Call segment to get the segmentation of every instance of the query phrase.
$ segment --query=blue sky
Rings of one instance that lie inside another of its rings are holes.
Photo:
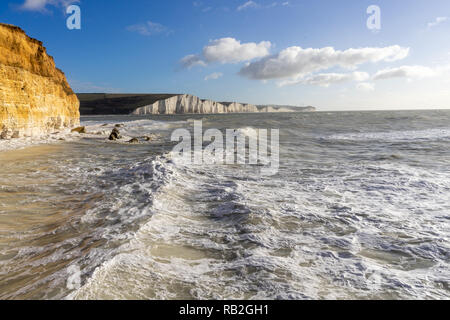
[[[56,63],[64,72],[76,92],[186,93],[221,101],[236,101],[261,104],[315,105],[321,110],[450,108],[450,1],[446,0],[377,0],[310,0],[252,0],[176,0],[169,1],[151,0],[83,0],[79,1],[57,0],[3,0],[0,4],[0,21],[20,26],[31,36],[43,41],[49,53],[55,57]],[[66,5],[75,4],[81,8],[81,30],[69,30],[66,26]],[[367,26],[367,7],[377,4],[381,13],[381,30],[370,30]]]

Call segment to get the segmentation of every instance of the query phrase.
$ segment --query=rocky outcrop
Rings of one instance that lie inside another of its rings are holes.
[[[116,126],[112,131],[109,137],[109,140],[114,141],[122,138],[119,131]]]
[[[0,136],[4,139],[25,136],[33,136],[79,125],[79,101],[71,89],[63,72],[56,68],[53,58],[47,54],[46,49],[40,41],[28,37],[22,29],[11,25],[0,24]]]

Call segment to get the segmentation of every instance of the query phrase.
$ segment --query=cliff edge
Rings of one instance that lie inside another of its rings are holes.
[[[276,112],[298,112],[315,111],[314,107],[271,106],[261,106],[232,102],[218,102],[211,100],[204,99],[188,94],[115,94],[93,93],[78,93],[77,95],[80,101],[80,111],[82,115],[98,115],[117,114],[146,115],[197,114],[239,113]]]
[[[46,49],[40,41],[28,37],[23,30],[15,26],[0,23],[0,139],[14,138],[24,136],[33,136],[79,125],[79,101],[69,85],[63,72],[55,67],[54,59],[46,53]]]

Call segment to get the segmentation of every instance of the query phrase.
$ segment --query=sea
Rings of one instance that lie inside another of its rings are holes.
[[[89,133],[72,139],[59,140],[0,152],[0,299],[284,299],[288,300],[329,299],[450,299],[450,110],[432,111],[395,111],[275,113],[157,116],[93,116],[80,119]],[[192,131],[194,121],[202,121],[203,129],[235,129],[242,134],[267,129],[279,129],[279,169],[272,175],[261,175],[261,164],[191,164],[174,161],[172,151],[176,142],[170,140],[174,130],[182,128]],[[152,136],[151,141],[132,144],[107,140],[107,134],[118,124],[124,137]]]

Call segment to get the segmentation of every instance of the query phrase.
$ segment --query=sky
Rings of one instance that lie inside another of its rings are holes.
[[[143,93],[186,93],[218,101],[235,101],[256,104],[311,105],[323,110],[432,109],[450,109],[450,1],[446,0],[340,0],[153,0],[2,0],[0,4],[0,22],[14,24],[24,29],[29,36],[43,41],[49,54],[54,56],[57,67],[64,71],[75,92]],[[68,29],[67,21],[74,22],[74,11],[66,12],[69,5],[80,7],[80,29]]]

